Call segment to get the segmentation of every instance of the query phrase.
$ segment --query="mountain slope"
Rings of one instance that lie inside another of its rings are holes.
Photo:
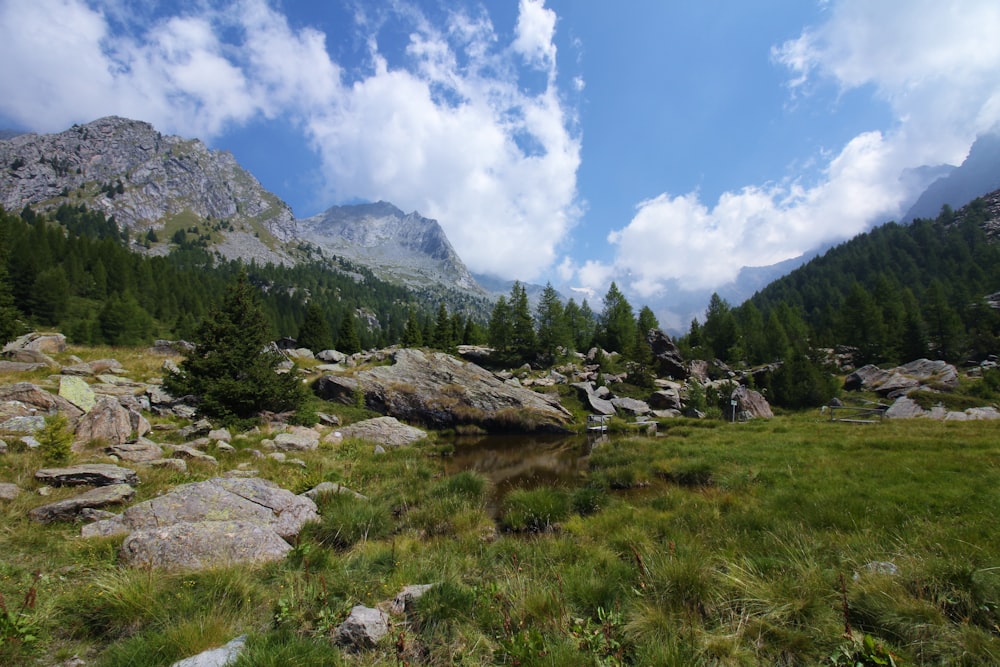
[[[917,218],[935,218],[944,204],[956,208],[963,206],[976,198],[1000,188],[1000,135],[993,134],[979,137],[970,149],[969,154],[960,166],[952,170],[945,176],[934,181],[919,197],[902,218],[902,222],[909,222]]]
[[[485,297],[485,293],[457,255],[437,221],[423,217],[415,212],[407,214],[386,201],[372,204],[334,206],[315,216],[297,221],[297,237],[319,247],[326,253],[345,257],[368,267],[381,277],[393,279],[411,287],[424,287],[430,284],[439,283]]]
[[[230,153],[210,150],[200,141],[162,135],[148,123],[116,117],[107,117],[53,135],[24,134],[0,142],[0,202],[7,211],[20,211],[26,204],[43,211],[63,204],[82,205],[112,217],[126,229],[142,232],[188,226],[191,222],[226,221],[226,226],[216,225],[213,248],[227,258],[255,259],[259,261],[290,262],[290,253],[280,246],[294,237],[294,218],[290,208],[239,165]]]

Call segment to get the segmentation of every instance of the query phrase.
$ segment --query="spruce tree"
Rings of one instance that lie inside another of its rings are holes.
[[[604,298],[604,308],[599,319],[599,327],[598,342],[608,351],[616,351],[627,358],[631,356],[635,343],[636,322],[632,307],[614,282],[612,282]]]
[[[403,332],[401,342],[402,346],[408,348],[416,348],[423,345],[423,338],[419,321],[415,309],[411,307],[409,310],[408,317]]]
[[[310,303],[306,311],[304,320],[298,332],[297,344],[314,352],[318,352],[329,348],[332,342],[330,328],[318,304]]]
[[[536,341],[534,323],[531,314],[526,290],[520,282],[515,281],[511,291],[510,299],[512,336],[511,345],[512,350],[520,361],[525,361],[534,356],[536,349]]]
[[[305,401],[306,393],[297,372],[277,373],[277,367],[285,359],[271,344],[271,334],[258,291],[250,284],[246,271],[242,270],[219,305],[204,319],[195,335],[196,348],[180,365],[179,372],[167,374],[164,387],[175,396],[193,395],[198,398],[199,415],[219,419],[222,423],[235,424],[251,420],[264,411],[283,412],[299,410]]]
[[[536,319],[538,324],[537,337],[538,348],[543,354],[553,357],[559,347],[572,347],[570,331],[567,324],[564,307],[557,291],[552,287],[551,283],[547,283],[536,309]]]

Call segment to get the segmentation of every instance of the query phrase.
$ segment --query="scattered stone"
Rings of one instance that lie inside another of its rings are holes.
[[[291,432],[281,433],[275,436],[273,440],[276,448],[282,451],[304,451],[318,449],[319,441],[319,434],[311,429],[297,428]]]
[[[34,413],[41,413],[48,415],[62,413],[71,421],[78,419],[84,412],[62,397],[55,395],[36,385],[26,382],[0,386],[0,403],[15,402],[21,403]]]
[[[212,424],[207,420],[201,419],[177,431],[184,439],[188,440],[196,438],[200,436],[206,436],[212,431]]]
[[[389,607],[390,613],[397,615],[405,615],[413,612],[413,608],[416,602],[429,590],[433,588],[434,584],[425,584],[423,585],[409,585],[404,587],[401,592],[396,595]]]
[[[885,417],[890,419],[911,418],[925,415],[925,411],[912,399],[906,396],[901,396],[895,400],[891,406],[885,411]]]
[[[2,352],[6,354],[20,350],[31,350],[46,353],[60,353],[66,351],[66,339],[64,335],[59,333],[44,334],[37,332],[32,332],[19,337],[3,346]]]
[[[106,448],[105,452],[116,457],[123,461],[137,463],[145,463],[163,458],[163,448],[158,444],[144,438],[140,438],[137,442],[130,444],[113,445]]]
[[[597,393],[592,382],[582,382],[569,385],[578,390],[579,395],[585,406],[590,412],[600,415],[612,416],[617,414],[615,407],[611,402],[600,397]]]
[[[247,636],[241,635],[220,648],[208,650],[196,655],[174,663],[171,667],[226,667],[237,660],[245,647]]]
[[[8,445],[4,440],[0,440],[0,455],[7,454],[8,452]]]
[[[388,633],[388,618],[386,614],[378,609],[358,605],[352,608],[348,617],[334,632],[333,638],[336,643],[347,648],[356,650],[374,647],[380,639]]]
[[[0,500],[7,501],[12,501],[20,494],[21,490],[16,484],[3,482],[4,483],[0,483]]]
[[[126,537],[120,549],[120,559],[126,565],[145,568],[185,569],[201,569],[237,563],[260,563],[282,560],[291,549],[291,545],[266,526],[249,521],[220,521],[179,522],[160,527],[143,528],[135,530]]]
[[[328,349],[320,352],[315,355],[315,358],[325,362],[337,364],[343,363],[348,359],[348,355],[332,349]]]
[[[229,454],[237,452],[236,448],[226,442],[222,441],[217,441],[215,444],[216,449],[220,452]]]
[[[273,452],[269,454],[268,453],[267,458],[280,462],[285,462],[287,457],[286,453],[280,452]]]
[[[899,572],[898,566],[891,562],[883,561],[873,561],[865,564],[863,568],[867,573],[872,574],[888,576],[897,576]],[[860,579],[860,574],[856,571],[852,577],[856,581]]]
[[[329,426],[337,426],[341,425],[342,421],[339,416],[327,414],[328,413],[318,412],[317,415],[320,423]]]
[[[641,416],[648,415],[651,410],[649,405],[645,402],[637,399],[624,397],[617,397],[610,400],[611,404],[619,411],[635,416]]]
[[[683,406],[678,390],[674,389],[661,389],[656,391],[649,397],[648,402],[649,406],[654,410],[681,410]]]
[[[37,471],[34,476],[37,481],[55,486],[71,486],[82,485],[107,486],[123,484],[134,485],[139,483],[139,478],[134,470],[109,464],[81,464],[62,468],[44,468]]]
[[[135,490],[127,484],[114,484],[93,489],[76,496],[34,508],[28,514],[29,518],[38,523],[46,524],[61,520],[74,520],[83,509],[95,509],[113,505],[123,504],[134,496]]]
[[[19,440],[23,446],[27,449],[32,450],[36,449],[40,446],[40,442],[32,436],[22,436]]]
[[[427,436],[426,431],[404,424],[393,417],[379,417],[358,422],[342,428],[340,432],[343,438],[354,438],[372,441],[388,447],[397,447],[409,445]]]
[[[172,453],[174,458],[178,458],[195,461],[211,465],[218,465],[218,460],[214,457],[188,445],[174,445]]]
[[[161,459],[157,459],[146,462],[150,467],[163,468],[169,468],[179,473],[187,473],[187,464],[183,459],[175,458],[163,458]]]
[[[220,441],[227,443],[231,442],[232,436],[228,429],[223,428],[210,430],[207,436],[209,440]]]
[[[41,362],[27,362],[0,360],[0,373],[25,373],[34,371],[48,366],[48,364]]]

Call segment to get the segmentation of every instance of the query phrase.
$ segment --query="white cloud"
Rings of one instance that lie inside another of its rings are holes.
[[[750,186],[723,194],[713,206],[702,202],[697,192],[676,196],[665,193],[638,204],[636,214],[627,226],[611,233],[608,240],[616,245],[615,260],[603,268],[641,297],[649,298],[670,289],[713,289],[733,280],[742,266],[767,266],[864,231],[868,226],[900,214],[899,207],[910,194],[899,177],[905,168],[944,162],[959,163],[977,135],[995,128],[1000,120],[1000,95],[996,88],[1000,62],[1000,41],[996,37],[1000,7],[994,0],[939,2],[931,0],[896,0],[892,1],[844,0],[828,2],[825,23],[774,49],[772,58],[791,72],[789,84],[795,95],[808,95],[830,80],[842,91],[871,85],[878,100],[889,104],[895,118],[892,126],[861,133],[830,157],[818,182],[807,186],[792,178],[768,185]],[[588,276],[579,275],[580,282],[592,287],[601,273],[591,266]]]
[[[11,65],[0,69],[0,88],[16,92],[0,97],[0,113],[36,131],[55,131],[113,113],[149,121],[162,131],[213,140],[230,128],[260,117],[294,119],[321,156],[331,202],[352,199],[383,199],[439,220],[460,255],[472,269],[508,278],[535,279],[557,260],[558,248],[579,217],[575,176],[580,163],[580,142],[556,85],[555,14],[540,0],[523,0],[512,43],[501,45],[486,14],[451,13],[442,29],[431,25],[415,7],[395,2],[390,9],[413,28],[402,61],[391,61],[378,47],[378,25],[359,14],[357,27],[370,50],[370,68],[348,79],[326,49],[326,35],[313,28],[292,29],[286,17],[266,0],[242,0],[214,10],[202,3],[181,15],[144,23],[138,18],[124,30],[117,0],[0,0],[0,59]],[[518,84],[524,68],[543,74],[546,85],[531,93]]]

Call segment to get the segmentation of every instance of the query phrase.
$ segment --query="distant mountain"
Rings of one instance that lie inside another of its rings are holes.
[[[293,255],[282,244],[294,238],[294,217],[290,208],[266,189],[227,152],[209,150],[200,140],[161,135],[149,123],[109,116],[56,134],[22,134],[0,142],[0,202],[7,211],[19,211],[28,204],[37,210],[51,210],[63,204],[82,205],[113,217],[122,227],[142,234],[154,229],[163,245],[176,230],[198,226],[198,233],[208,236],[214,249],[226,258],[289,263]]]
[[[485,297],[485,293],[454,250],[438,222],[421,216],[415,212],[407,214],[388,202],[381,201],[376,203],[332,207],[320,214],[297,221],[296,237],[320,248],[324,253],[344,257],[368,267],[377,275],[411,287],[425,287],[430,284],[438,283]]]
[[[918,218],[932,219],[936,217],[944,204],[956,209],[985,194],[1000,189],[1000,134],[992,134],[979,137],[972,145],[968,155],[959,167],[952,169],[929,185],[900,220],[905,223]]]

